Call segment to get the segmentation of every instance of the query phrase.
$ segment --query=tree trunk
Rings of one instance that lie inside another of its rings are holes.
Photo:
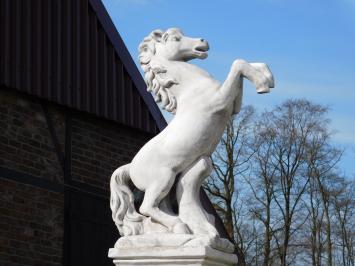
[[[286,266],[287,264],[287,254],[290,236],[290,228],[291,224],[290,215],[289,204],[290,206],[289,198],[286,199],[285,213],[285,217],[284,234],[284,238],[283,245],[282,249],[281,266]]]
[[[271,243],[271,239],[272,237],[270,227],[271,212],[270,211],[270,201],[272,201],[268,199],[267,202],[266,211],[265,230],[265,234],[264,253],[264,257],[263,266],[269,266],[270,264]]]
[[[235,254],[237,255],[238,259],[238,261],[237,266],[247,266],[246,263],[245,259],[245,255],[244,252],[237,247],[236,248]]]
[[[332,249],[331,232],[331,226],[330,222],[329,211],[328,206],[326,209],[325,207],[326,221],[327,219],[326,227],[327,245],[327,256],[328,254],[327,264],[328,266],[332,266]]]

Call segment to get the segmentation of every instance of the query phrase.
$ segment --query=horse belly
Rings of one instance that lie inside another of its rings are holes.
[[[219,114],[213,113],[204,113],[203,115],[179,116],[175,117],[171,123],[158,135],[146,144],[142,148],[132,160],[130,174],[132,180],[136,187],[143,191],[154,182],[168,177],[159,176],[160,168],[168,168],[173,172],[178,173],[183,171],[202,156],[210,156],[221,138],[229,116],[227,116],[223,113]]]
[[[209,156],[214,150],[222,135],[228,119],[224,113],[220,114],[207,114],[200,116],[191,115],[191,117],[186,117],[186,119],[180,119],[180,121],[176,121],[174,125],[171,125],[171,134],[167,134],[167,139],[166,144],[168,148],[172,150],[174,149],[188,160],[192,158],[197,159],[202,155]],[[178,120],[177,118],[173,118]]]
[[[137,188],[143,191],[150,186],[154,185],[155,181],[159,183],[164,182],[168,179],[173,178],[170,176],[165,176],[161,173],[172,172],[177,174],[184,166],[184,159],[173,149],[168,149],[166,145],[164,144],[166,141],[163,134],[160,134],[154,138],[143,146],[133,159],[130,166],[130,176],[132,181]]]

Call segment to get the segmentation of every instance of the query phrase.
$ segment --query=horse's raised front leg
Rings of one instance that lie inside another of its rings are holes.
[[[263,63],[247,63],[246,61],[238,59],[233,62],[231,69],[225,81],[221,87],[220,92],[223,99],[227,100],[233,99],[234,103],[234,113],[238,113],[240,109],[241,105],[242,94],[243,86],[243,78],[246,78],[252,82],[256,87],[257,93],[266,93],[270,91],[270,88],[274,88],[274,81],[273,76],[267,65]]]

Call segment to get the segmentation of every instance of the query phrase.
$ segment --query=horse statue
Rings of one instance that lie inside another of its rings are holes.
[[[225,128],[232,115],[238,113],[241,107],[243,88],[243,78],[250,80],[256,87],[257,93],[268,93],[274,86],[273,76],[266,64],[262,63],[248,63],[242,59],[235,60],[225,81],[220,83],[202,69],[187,62],[193,59],[206,59],[209,48],[208,42],[200,38],[192,38],[185,36],[179,28],[170,28],[164,32],[160,30],[155,30],[147,36],[139,46],[139,58],[148,90],[154,94],[157,102],[161,102],[163,108],[175,115],[166,128],[142,147],[131,162],[118,168],[112,175],[110,184],[111,192],[111,203],[112,216],[121,236],[142,235],[153,232],[164,232],[172,234],[185,234],[218,236],[213,219],[202,207],[199,197],[199,190],[204,179],[210,174],[212,169],[210,158],[222,136]],[[138,190],[146,192],[138,213],[134,206],[134,197],[129,185],[131,180]],[[179,209],[178,214],[172,211],[168,196],[174,183],[176,185],[176,197]]]

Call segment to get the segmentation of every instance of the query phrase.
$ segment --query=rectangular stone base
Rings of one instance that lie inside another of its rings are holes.
[[[137,249],[111,248],[109,251],[109,257],[113,259],[114,264],[117,266],[146,265],[158,265],[162,266],[181,265],[187,265],[196,266],[200,265],[213,266],[227,266],[236,265],[237,261],[236,255],[227,253],[208,247],[178,247],[174,248],[164,247],[156,247],[152,248],[135,248]]]

